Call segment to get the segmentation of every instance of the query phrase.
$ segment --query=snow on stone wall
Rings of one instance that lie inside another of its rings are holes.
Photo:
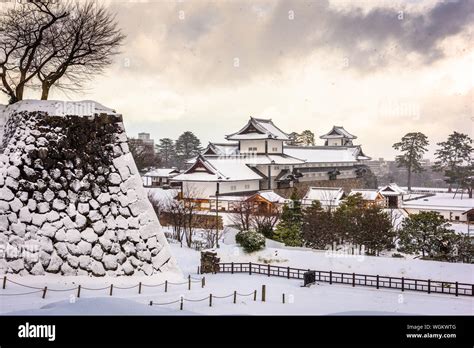
[[[47,273],[56,273],[66,275],[150,275],[157,272],[179,271],[149,200],[129,149],[121,115],[94,102],[74,103],[70,106],[52,101],[24,101],[3,109],[6,121],[3,137],[3,152],[0,159],[0,272],[40,275]],[[89,108],[93,111],[85,112],[67,113]]]

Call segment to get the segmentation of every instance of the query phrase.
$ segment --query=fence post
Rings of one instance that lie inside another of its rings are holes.
[[[330,271],[329,274],[330,274],[329,283],[332,284],[332,271]]]
[[[168,285],[168,281],[166,279],[165,281],[165,292],[167,292]]]
[[[112,296],[113,292],[113,284],[111,284],[110,289],[110,296]]]
[[[191,290],[191,277],[192,276],[188,275],[188,290]]]
[[[379,275],[377,275],[376,278],[376,288],[379,289]]]
[[[142,284],[143,283],[139,282],[139,286],[138,293],[141,294]]]
[[[183,301],[184,303],[183,298],[181,295],[180,302],[180,310],[183,310]]]
[[[287,279],[290,279],[290,267],[288,267],[287,270]]]
[[[46,294],[47,290],[47,286],[45,286],[45,289],[44,287],[42,298],[45,299]]]
[[[249,262],[249,275],[253,274],[252,273],[252,264],[253,263]]]
[[[205,277],[203,277],[201,281],[202,288],[206,287],[205,286]]]
[[[234,262],[232,262],[231,265],[231,274],[235,273],[234,272]]]
[[[285,304],[285,293],[283,293],[282,296],[282,303]]]
[[[474,285],[472,285],[471,294],[471,296],[474,296]]]
[[[233,303],[236,304],[237,292],[238,291],[234,291],[233,298]]]
[[[212,294],[210,294],[209,299],[209,306],[212,307]]]
[[[268,264],[268,277],[270,277],[270,264]]]
[[[262,293],[261,298],[262,302],[265,302],[266,298],[266,285],[262,285]]]
[[[402,291],[404,291],[404,277],[402,277],[401,280],[402,284],[401,282],[402,287]]]
[[[458,296],[458,283],[456,280],[455,287],[455,295]]]
[[[352,276],[352,286],[355,287],[355,273],[353,273]]]
[[[198,264],[197,269],[197,274],[200,274],[200,267]]]
[[[257,295],[257,290],[254,290],[254,301],[256,301]]]
[[[80,298],[81,286],[82,285],[78,285],[77,297]]]
[[[153,305],[153,301],[150,301],[149,304],[151,307]]]
[[[428,279],[428,294],[432,293],[431,292],[431,281],[432,280]]]
[[[4,276],[3,281],[3,289],[7,288],[6,287],[7,276]]]

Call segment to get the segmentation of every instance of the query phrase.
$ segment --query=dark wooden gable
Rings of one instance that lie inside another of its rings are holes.
[[[204,155],[217,155],[217,154],[212,147],[209,146],[205,152],[204,151]]]
[[[245,128],[238,134],[244,134],[253,133],[264,134],[263,132],[259,130],[251,123],[249,123],[246,128]]]
[[[212,174],[216,174],[210,170],[207,166],[205,166],[201,159],[198,159],[193,165],[193,166],[186,171],[186,175],[187,174],[198,172],[205,172],[212,175]]]

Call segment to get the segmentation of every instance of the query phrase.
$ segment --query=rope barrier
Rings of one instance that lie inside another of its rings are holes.
[[[227,296],[219,296],[213,295],[213,298],[217,298],[222,299],[232,297],[234,294],[233,293]]]
[[[123,290],[135,288],[139,286],[139,284],[136,285],[127,287],[123,287],[115,286],[114,284],[114,288],[116,289],[120,289]]]
[[[155,285],[151,285],[143,284],[142,282],[142,286],[147,287],[156,287],[164,285],[166,283],[162,283]]]
[[[27,295],[35,293],[39,293],[44,291],[44,289],[39,290],[26,293],[14,294],[0,294],[0,296],[16,296]]]
[[[181,299],[175,301],[164,303],[156,303],[152,301],[151,300],[150,305],[167,305],[177,303],[181,301]]]
[[[33,289],[43,289],[43,287],[34,287],[26,285],[19,283],[18,283],[7,278],[7,281],[20,286]]]
[[[237,295],[244,297],[249,296],[253,296],[254,294],[254,292],[252,292],[248,294],[243,294],[237,293]]]
[[[195,299],[189,299],[183,298],[184,301],[193,302],[200,302],[206,300],[210,299],[209,298],[209,296],[206,297],[202,299],[197,300]]]
[[[73,287],[75,288],[65,289],[52,289],[48,288],[48,291],[59,292],[65,292],[75,290],[77,290],[77,287]]]
[[[101,290],[110,289],[110,286],[108,286],[101,288],[91,288],[83,287],[82,285],[82,289],[94,291],[97,290]]]

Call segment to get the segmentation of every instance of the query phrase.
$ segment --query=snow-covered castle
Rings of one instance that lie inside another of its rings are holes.
[[[271,119],[262,119],[251,117],[246,125],[236,132],[226,136],[227,143],[210,143],[198,157],[190,160],[188,169],[172,179],[182,183],[183,191],[192,191],[196,195],[205,200],[211,198],[217,192],[221,195],[248,195],[263,190],[272,190],[290,188],[301,183],[311,184],[313,182],[357,178],[362,177],[368,169],[364,163],[371,159],[363,153],[360,145],[354,145],[353,140],[357,138],[342,127],[334,126],[328,133],[321,136],[325,144],[321,146],[291,146],[289,135],[276,126]]]

